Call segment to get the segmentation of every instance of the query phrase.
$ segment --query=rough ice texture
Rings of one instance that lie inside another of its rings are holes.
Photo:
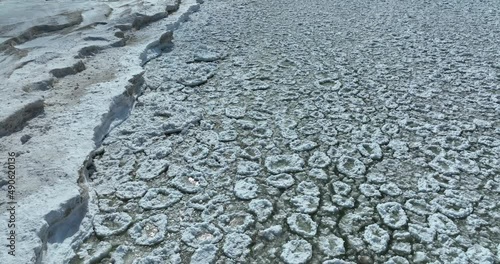
[[[7,110],[0,119],[2,149],[16,149],[18,156],[20,208],[18,244],[19,254],[38,263],[117,262],[132,257],[136,263],[181,263],[199,259],[217,263],[257,263],[282,262],[283,244],[301,238],[308,241],[284,255],[289,262],[329,263],[406,263],[487,263],[498,254],[497,205],[495,198],[499,188],[498,106],[496,49],[498,10],[493,0],[420,3],[415,1],[377,1],[362,5],[321,1],[208,1],[202,5],[186,0],[164,19],[154,15],[165,11],[163,4],[137,6],[134,0],[124,9],[119,2],[99,2],[100,6],[114,5],[108,16],[82,14],[83,21],[105,21],[81,29],[78,25],[24,39],[6,48],[18,59],[2,61],[13,72],[4,76],[4,91],[17,90],[23,96],[5,96]],[[93,225],[128,231],[146,218],[166,214],[168,221],[163,242],[149,246],[135,245],[135,239],[125,232],[110,236],[94,234]],[[85,48],[63,53],[47,43],[60,38]],[[226,239],[231,233],[253,238],[252,244],[242,248]],[[126,212],[133,221],[105,220],[94,216]],[[318,224],[314,238],[308,228],[308,217]],[[145,187],[125,189],[130,182],[145,182]],[[79,21],[77,13],[55,22]],[[6,188],[6,175],[0,178],[1,189]],[[130,246],[129,250],[115,248],[116,243]],[[38,186],[51,186],[39,195]],[[200,11],[189,16],[181,14],[193,12],[200,5]],[[112,19],[129,16],[118,24]],[[294,214],[303,214],[303,218],[289,218]],[[171,189],[163,194],[154,190]],[[76,59],[58,59],[67,55]]]

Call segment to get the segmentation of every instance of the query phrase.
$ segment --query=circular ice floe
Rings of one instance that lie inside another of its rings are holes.
[[[377,210],[382,219],[384,223],[385,224],[390,227],[395,229],[400,228],[406,224],[408,220],[408,219],[404,210],[400,204],[395,202],[388,202],[381,204],[377,205]]]
[[[201,264],[214,263],[216,259],[217,255],[218,247],[212,244],[207,244],[202,246],[201,246],[195,250],[194,254],[192,255],[190,260],[190,264]]]
[[[265,163],[266,168],[273,174],[288,173],[298,172],[303,171],[304,162],[300,156],[296,154],[291,155],[280,155],[270,156],[266,158]]]
[[[282,235],[283,231],[283,230],[282,226],[278,225],[274,225],[266,229],[259,231],[259,236],[269,241],[271,241]]]
[[[428,243],[432,243],[434,240],[436,234],[436,230],[433,228],[424,227],[420,225],[408,223],[408,230],[412,236],[416,238],[416,240],[421,242]]]
[[[137,178],[141,179],[142,180],[149,180],[154,178],[160,175],[167,167],[167,163],[163,160],[149,160],[149,159],[144,162],[141,163],[139,168],[136,172]]]
[[[124,183],[117,187],[116,196],[121,199],[125,200],[142,197],[147,191],[148,187],[146,183],[144,182],[135,181],[131,182],[128,182]]]
[[[197,161],[207,157],[210,151],[209,150],[206,146],[202,145],[196,145],[189,149],[184,155],[184,159],[189,163]]]
[[[287,264],[302,264],[306,263],[311,259],[312,255],[312,245],[305,240],[301,239],[292,240],[283,245],[282,252],[280,256],[282,260]]]
[[[119,245],[111,254],[111,261],[116,264],[123,264],[127,263],[126,260],[130,258],[133,254],[134,247],[127,246],[123,245]]]
[[[287,218],[287,223],[290,228],[291,231],[295,233],[304,237],[313,237],[316,235],[317,229],[317,223],[313,221],[313,219],[307,214],[297,213],[293,214]]]
[[[320,199],[319,197],[308,195],[298,195],[290,199],[291,204],[295,207],[297,212],[304,213],[308,213],[306,214],[314,213],[318,210]]]
[[[354,178],[360,178],[364,177],[364,174],[366,171],[365,165],[359,160],[355,158],[347,156],[342,156],[338,159],[337,164],[337,168],[339,172],[347,176]]]
[[[381,173],[373,172],[367,174],[367,180],[370,184],[371,183],[381,184],[386,182],[386,176]]]
[[[295,151],[308,151],[313,149],[317,147],[318,145],[316,142],[306,139],[302,140],[295,140],[291,142],[290,143],[290,148]]]
[[[308,165],[315,168],[322,168],[326,167],[330,164],[331,160],[324,152],[316,151],[311,156],[308,161]]]
[[[321,131],[321,127],[316,124],[307,124],[299,128],[299,130],[302,134],[307,136],[309,135],[313,135],[318,133]]]
[[[462,137],[454,136],[448,136],[440,138],[439,142],[443,148],[448,149],[457,150],[459,151],[468,149],[470,145],[469,141]]]
[[[334,136],[329,136],[324,134],[320,134],[318,138],[321,143],[321,145],[333,146],[337,145],[338,141]],[[334,130],[333,128],[332,130]]]
[[[419,192],[437,192],[440,190],[440,186],[438,181],[431,177],[426,178],[420,179],[419,179],[417,183],[417,188]]]
[[[456,235],[460,232],[459,231],[457,227],[453,221],[444,215],[439,213],[435,213],[437,214],[433,214],[428,217],[429,226],[432,228],[438,233],[450,235]]]
[[[234,186],[234,193],[237,198],[244,200],[249,200],[257,197],[259,188],[257,182],[254,178],[246,178],[236,182]]]
[[[255,162],[249,161],[240,161],[237,166],[237,174],[245,176],[257,176],[259,173],[261,169],[259,164]]]
[[[219,141],[224,142],[228,142],[236,140],[236,139],[238,136],[238,132],[235,130],[225,130],[227,131],[223,131],[218,134]]]
[[[321,252],[326,255],[332,257],[343,255],[346,253],[344,245],[344,240],[332,234],[327,236],[323,236],[318,239],[318,246]]]
[[[202,211],[201,216],[204,221],[211,221],[217,217],[224,212],[224,208],[222,205],[218,204],[207,204],[209,205],[204,205],[205,209]]]
[[[423,216],[432,214],[436,211],[436,207],[432,206],[423,199],[411,199],[407,200],[404,206],[404,208],[416,214],[421,215]]]
[[[269,200],[265,199],[253,199],[249,204],[249,211],[253,213],[257,216],[257,220],[260,222],[263,222],[267,220],[272,213],[273,211],[273,205]]]
[[[441,156],[438,156],[435,158],[430,162],[429,161],[429,166],[438,172],[443,174],[446,175],[452,175],[460,173],[455,163]]]
[[[322,89],[326,89],[330,91],[335,91],[341,88],[342,84],[339,80],[329,79],[322,79],[314,82],[314,85],[318,88]]]
[[[280,129],[280,133],[283,138],[293,140],[298,138],[298,134],[295,130],[291,129],[282,129],[284,128]]]
[[[147,209],[159,209],[166,208],[180,201],[183,195],[182,193],[174,189],[170,188],[150,188],[144,196],[140,199],[139,204],[142,208]]]
[[[223,234],[222,234],[221,230],[214,225],[209,223],[198,223],[185,229],[185,230],[182,234],[181,240],[186,244],[191,247],[198,248],[201,246],[209,244],[214,244],[218,242],[222,239]]]
[[[314,168],[310,170],[309,169],[308,176],[309,176],[318,180],[328,180],[328,176],[326,172],[322,169],[318,168]]]
[[[139,245],[146,245],[146,246],[158,244],[164,240],[167,227],[167,216],[163,214],[158,214],[150,217],[146,219],[136,223],[133,227],[129,229],[128,233],[135,243]]]
[[[300,194],[314,196],[319,196],[320,194],[319,188],[314,182],[310,181],[303,181],[299,183],[296,189],[297,194]]]
[[[439,250],[439,257],[443,264],[444,263],[451,263],[455,264],[455,263],[459,264],[464,263],[470,263],[468,258],[466,254],[462,249],[455,247],[444,247]]]
[[[116,199],[99,199],[98,202],[99,211],[109,213],[114,212],[118,211],[117,210],[124,202],[120,200]]]
[[[431,157],[444,156],[446,152],[445,151],[443,148],[437,145],[432,144],[430,145],[422,146],[421,149],[423,153]]]
[[[255,127],[252,131],[252,135],[256,136],[254,137],[265,138],[269,138],[273,135],[273,131],[270,129],[266,127]]]
[[[164,263],[164,261],[162,257],[158,256],[145,256],[147,257],[135,258],[132,263],[133,264],[159,264]]]
[[[491,147],[495,147],[500,146],[500,140],[498,137],[486,136],[480,136],[478,139],[478,143],[483,145]]]
[[[385,262],[384,264],[409,264],[409,261],[406,259],[400,256],[394,256],[392,257]]]
[[[173,187],[184,193],[188,193],[191,194],[196,193],[200,191],[205,187],[209,184],[208,183],[205,179],[201,173],[193,171],[189,172],[186,172],[179,175],[172,179],[171,183]]]
[[[391,123],[387,123],[382,126],[381,131],[389,135],[394,135],[398,133],[399,131],[399,126],[397,124]]]
[[[289,174],[281,173],[282,174],[273,175],[269,176],[266,180],[267,183],[272,186],[279,189],[286,189],[294,185],[295,181],[293,177]]]
[[[386,183],[380,186],[379,190],[383,193],[390,196],[398,196],[402,194],[402,190],[394,183],[390,182],[391,183]]]
[[[219,226],[223,229],[223,231],[228,233],[231,232],[243,232],[247,230],[250,226],[254,224],[254,220],[252,215],[247,213],[233,213],[231,214],[224,214],[219,216],[218,218],[218,222]]]
[[[380,191],[379,191],[375,185],[369,184],[361,184],[359,187],[360,192],[365,196],[368,197],[380,197],[381,195]]]
[[[249,236],[245,234],[235,233],[231,233],[227,235],[226,236],[223,246],[223,251],[226,256],[230,258],[238,258],[246,255],[251,252],[250,251],[248,247],[249,247],[252,242],[252,240]]]
[[[374,251],[376,253],[380,253],[384,252],[387,248],[390,237],[388,232],[380,227],[378,224],[371,224],[366,227],[363,236],[364,240],[368,243],[370,249]]]
[[[459,219],[464,218],[471,214],[473,211],[473,207],[471,203],[463,199],[456,198],[443,196],[438,196],[430,202],[437,207],[438,211],[447,216],[451,218]]]
[[[363,143],[358,145],[358,149],[361,154],[362,155],[371,159],[378,160],[382,158],[382,151],[379,144],[375,143]]]
[[[331,201],[335,204],[341,207],[348,208],[354,208],[355,204],[355,201],[353,197],[347,197],[339,195],[332,195],[331,197]]]
[[[336,194],[346,196],[351,192],[351,188],[350,185],[345,183],[341,181],[336,181],[331,184],[333,189]]]
[[[236,119],[242,118],[245,116],[246,110],[244,107],[240,107],[232,106],[231,107],[227,107],[225,110],[225,114],[227,117],[234,118],[238,118]]]
[[[251,160],[256,161],[258,161],[261,157],[261,152],[258,148],[254,147],[247,147],[240,152],[240,157]]]
[[[92,222],[96,235],[100,238],[106,238],[110,236],[115,235],[122,233],[128,229],[132,222],[132,217],[124,212],[117,212],[119,213],[99,214],[95,215]]]
[[[491,264],[495,263],[495,257],[492,252],[488,249],[480,245],[476,244],[468,249],[466,253],[467,256],[471,262],[471,263],[476,264]],[[496,251],[499,253],[500,255],[500,251]]]

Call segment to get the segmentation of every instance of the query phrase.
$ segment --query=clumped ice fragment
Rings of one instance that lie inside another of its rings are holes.
[[[384,252],[387,248],[389,241],[390,237],[388,232],[380,227],[378,224],[371,224],[366,227],[363,235],[364,239],[368,244],[370,249],[374,251],[376,253],[380,253]]]
[[[269,241],[271,241],[275,239],[283,234],[283,230],[282,226],[278,225],[274,225],[266,229],[259,231],[259,236]]]
[[[253,178],[244,178],[246,179],[239,180],[235,183],[234,188],[234,193],[237,198],[244,200],[249,200],[257,197],[258,195],[259,187],[256,180]]]
[[[402,194],[402,191],[395,183],[389,182],[390,183],[386,183],[380,186],[379,190],[384,194],[391,196],[398,196]]]
[[[203,189],[208,185],[208,183],[205,179],[205,178],[201,173],[192,171],[193,172],[183,173],[175,177],[171,182],[172,186],[184,193],[191,194],[193,194],[199,192]]]
[[[144,162],[141,163],[139,168],[136,172],[137,178],[141,179],[142,180],[150,180],[157,177],[164,171],[165,171],[168,165],[167,164],[164,160],[151,160],[149,159]]]
[[[322,169],[318,168],[313,168],[309,170],[308,175],[309,176],[318,180],[328,180],[329,178],[329,177],[326,172]]]
[[[450,219],[444,215],[439,213],[435,213],[437,214],[433,214],[428,217],[429,226],[433,229],[438,233],[450,235],[455,235],[459,234],[459,230],[455,223]]]
[[[164,240],[167,227],[167,216],[163,214],[157,214],[136,223],[130,228],[128,232],[130,236],[136,244],[140,245],[149,246],[157,244]]]
[[[333,257],[344,255],[346,253],[344,245],[344,240],[332,234],[333,235],[323,236],[318,239],[318,246],[322,253],[328,256]]]
[[[334,193],[339,195],[346,196],[351,192],[351,186],[348,184],[341,181],[336,181],[332,183],[332,186]]]
[[[227,235],[226,236],[226,237],[222,248],[225,255],[230,258],[239,258],[239,257],[247,255],[250,251],[248,247],[249,247],[252,242],[252,240],[248,235],[239,233],[231,233]]]
[[[119,212],[115,213],[103,214],[98,214],[94,216],[92,223],[97,236],[101,238],[106,238],[113,235],[117,235],[122,233],[126,231],[132,223],[132,217],[128,214],[124,212]]]
[[[289,174],[283,173],[275,175],[273,175],[269,176],[266,180],[267,183],[272,186],[279,189],[286,189],[292,186],[295,182],[294,178]]]
[[[265,222],[273,212],[273,205],[269,200],[265,199],[253,199],[249,204],[249,211],[253,213],[257,216],[257,221],[261,222]]]
[[[183,242],[189,246],[196,248],[209,244],[214,244],[218,242],[222,239],[223,235],[220,229],[213,224],[206,222],[204,223],[198,223],[186,228],[182,234],[181,239]]]
[[[250,228],[254,223],[255,222],[252,215],[248,213],[234,213],[230,214],[225,214],[221,215],[217,218],[218,220],[218,225],[222,228],[224,232],[243,232]]]
[[[366,157],[374,160],[378,160],[382,158],[382,151],[379,144],[375,143],[363,143],[359,145],[358,144],[358,149],[361,154]]]
[[[206,146],[202,145],[197,145],[187,150],[187,151],[184,155],[184,159],[188,162],[190,163],[206,158],[210,152],[210,151]]]
[[[282,252],[280,256],[282,261],[283,261],[287,264],[305,264],[311,259],[312,255],[312,245],[305,240],[301,239],[295,239],[297,240],[292,240],[283,245]]]
[[[181,200],[183,194],[177,190],[170,188],[150,188],[144,196],[140,199],[139,204],[142,208],[147,209],[160,209],[169,207],[175,204]]]
[[[303,181],[299,183],[296,189],[296,192],[299,194],[314,196],[319,196],[320,194],[319,188],[314,182],[310,181]]]
[[[240,161],[237,165],[237,174],[245,176],[251,176],[253,177],[258,175],[261,169],[260,165],[258,163],[250,161]]]
[[[342,156],[338,159],[337,164],[337,168],[339,172],[349,177],[354,178],[363,178],[366,171],[366,168],[364,164],[359,160],[355,158],[347,156]]]
[[[116,196],[121,199],[126,200],[132,199],[135,198],[139,198],[141,197],[147,192],[148,188],[147,184],[145,182],[133,181],[132,182],[128,182],[124,183],[117,187]]]
[[[408,220],[408,219],[404,210],[400,204],[396,202],[388,202],[381,204],[377,205],[377,210],[382,219],[384,223],[385,224],[390,227],[395,229],[400,228],[406,224]]]
[[[314,168],[324,168],[331,164],[331,160],[324,152],[316,151],[311,156],[308,161],[308,165]]]
[[[320,198],[316,196],[306,195],[298,195],[290,199],[291,204],[295,207],[297,212],[309,214],[314,213],[318,210],[320,199]]]
[[[304,139],[306,140],[298,140],[300,139],[293,141],[290,144],[290,148],[295,151],[301,152],[302,151],[309,151],[317,147],[319,145],[315,142],[310,140]]]
[[[297,213],[293,214],[287,218],[287,223],[290,228],[291,231],[295,233],[304,237],[313,237],[316,235],[317,229],[317,223],[307,214]]]
[[[282,155],[268,156],[265,161],[265,165],[270,172],[274,174],[287,173],[299,172],[303,171],[304,163],[303,159],[297,154],[293,154],[291,155]]]
[[[192,255],[190,260],[190,264],[211,264],[215,263],[216,258],[218,249],[215,245],[211,244],[207,244],[202,246],[201,246],[195,250],[194,254]]]

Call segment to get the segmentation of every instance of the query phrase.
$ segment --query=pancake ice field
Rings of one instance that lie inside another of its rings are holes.
[[[0,179],[2,235],[1,263],[138,264],[309,263],[314,264],[371,263],[500,264],[500,3],[494,0],[432,1],[389,0],[381,1],[294,0],[70,1],[6,1],[0,1],[0,78],[1,82],[0,149],[4,165]],[[13,156],[15,161],[15,183],[9,178]],[[45,4],[58,7],[49,11],[40,7]],[[13,257],[10,235],[15,230]],[[7,226],[15,215],[15,228]],[[15,200],[15,214],[8,210]]]

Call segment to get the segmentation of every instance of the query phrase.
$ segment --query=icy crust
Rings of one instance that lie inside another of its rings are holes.
[[[499,218],[497,195],[500,187],[499,168],[498,122],[495,117],[499,101],[493,90],[496,70],[494,62],[452,44],[465,41],[460,34],[443,31],[434,36],[430,30],[422,31],[427,40],[400,26],[401,20],[409,25],[424,20],[436,23],[462,23],[448,14],[463,14],[463,5],[404,3],[389,6],[386,2],[369,3],[373,14],[352,3],[328,4],[312,1],[271,1],[258,3],[237,0],[233,1],[211,1],[175,34],[175,47],[167,54],[149,62],[144,76],[147,87],[129,119],[104,139],[101,153],[93,158],[91,187],[97,192],[94,234],[78,249],[89,253],[84,259],[113,259],[125,255],[139,263],[493,263],[499,262],[500,232],[495,224]],[[367,24],[359,15],[387,14],[388,8],[409,15],[398,18],[398,25]],[[352,38],[352,26],[360,25],[377,31],[356,30],[363,38]],[[471,12],[484,4],[473,3]],[[332,23],[339,27],[332,36]],[[415,43],[411,49],[404,46],[411,41]],[[244,28],[239,22],[247,18]]]

